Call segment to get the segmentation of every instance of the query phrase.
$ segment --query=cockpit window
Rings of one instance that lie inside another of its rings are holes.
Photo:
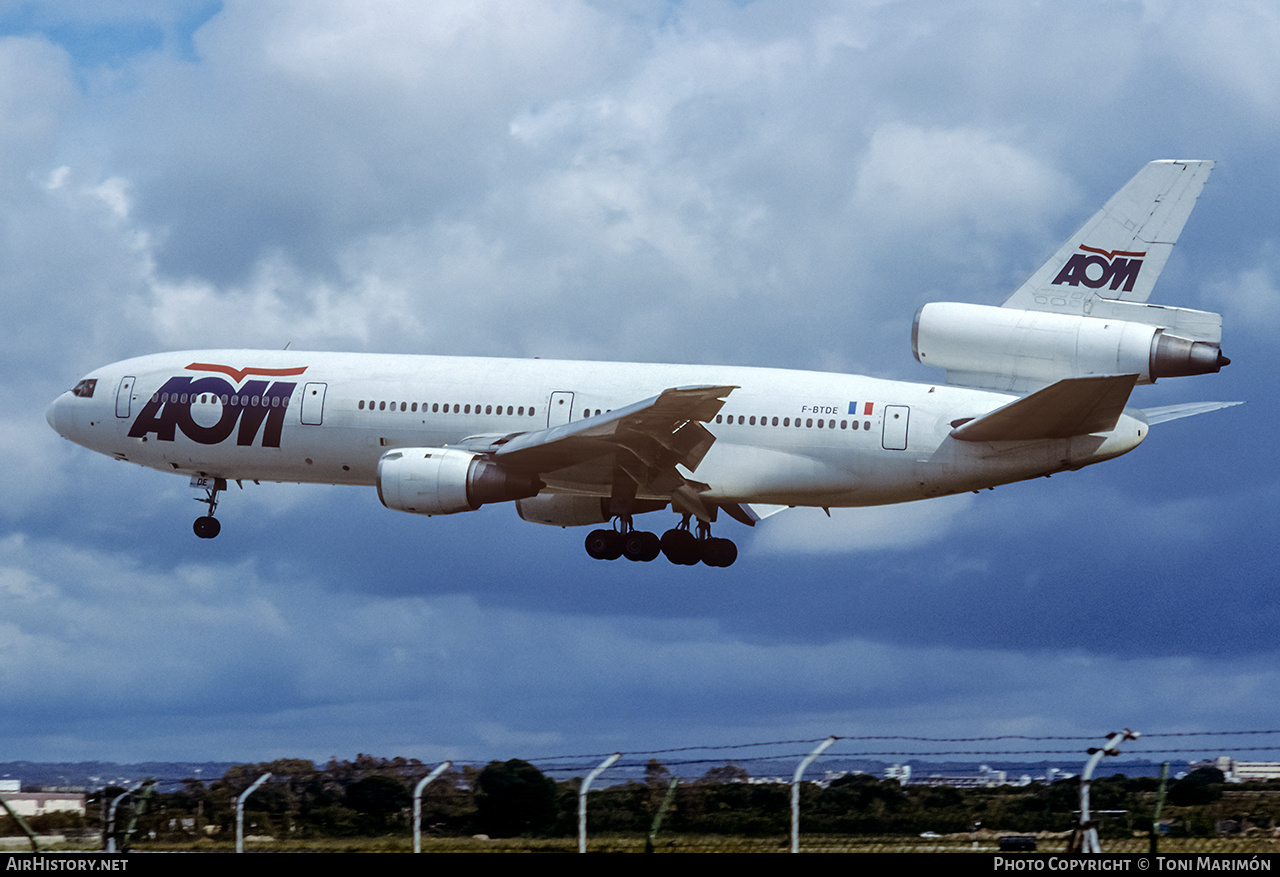
[[[89,398],[93,397],[97,382],[97,379],[83,379],[72,390],[73,395],[83,398]]]

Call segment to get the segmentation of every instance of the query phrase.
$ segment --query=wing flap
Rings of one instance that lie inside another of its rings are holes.
[[[708,485],[689,480],[676,469],[677,465],[694,472],[716,439],[703,424],[718,413],[735,386],[697,386],[667,389],[659,395],[601,415],[534,432],[514,436],[492,452],[505,468],[526,473],[548,473],[605,457],[612,457],[618,469],[642,492],[670,497],[674,508],[709,520],[712,513],[699,495]]]
[[[1001,441],[1023,441],[1069,437],[1109,431],[1115,428],[1137,379],[1136,375],[1096,376],[1065,379],[972,420],[961,423],[953,428],[950,435],[958,440],[978,442]]]
[[[659,395],[610,412],[566,424],[513,437],[496,450],[495,456],[511,469],[548,471],[578,463],[625,448],[650,465],[671,457],[670,464],[680,463],[693,471],[714,442],[714,436],[698,422],[712,419],[723,406],[733,386],[699,386],[667,389]]]

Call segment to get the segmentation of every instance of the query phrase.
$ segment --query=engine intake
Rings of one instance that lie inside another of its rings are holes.
[[[478,454],[452,448],[407,448],[390,451],[379,460],[376,484],[380,501],[389,509],[425,515],[451,514],[478,509],[482,504],[515,500],[536,495],[545,485],[534,476],[510,473],[490,459]]]

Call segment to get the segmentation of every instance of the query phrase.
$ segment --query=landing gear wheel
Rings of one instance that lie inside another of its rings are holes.
[[[687,529],[674,528],[663,534],[660,544],[661,550],[670,562],[679,565],[696,565],[701,559],[701,546],[698,539]]]
[[[206,539],[211,539],[216,537],[220,531],[220,523],[217,519],[210,515],[205,515],[194,520],[193,527],[193,531],[199,538]]]
[[[730,539],[710,537],[704,540],[702,548],[702,562],[708,566],[715,567],[727,567],[733,564],[737,557],[737,547]]]
[[[597,560],[614,560],[623,555],[623,534],[610,530],[598,529],[590,532],[587,536],[584,544],[588,555]]]
[[[661,543],[659,538],[656,534],[649,532],[632,530],[623,535],[622,552],[627,559],[634,561],[649,562],[655,559],[661,551]]]

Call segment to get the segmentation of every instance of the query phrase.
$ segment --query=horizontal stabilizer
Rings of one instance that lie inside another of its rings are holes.
[[[1242,404],[1239,400],[1231,402],[1210,402],[1190,403],[1140,410],[1149,425],[1153,425],[1169,421],[1192,416]]]
[[[1137,379],[1136,375],[1113,375],[1064,379],[975,419],[961,423],[952,430],[951,436],[959,440],[980,442],[1001,441],[1023,441],[1069,437],[1110,431],[1115,428]]]

